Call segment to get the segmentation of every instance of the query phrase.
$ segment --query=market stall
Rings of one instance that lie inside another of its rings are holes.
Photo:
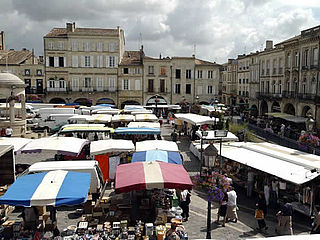
[[[86,125],[76,124],[70,124],[72,125],[65,126],[58,131],[58,136],[66,136],[68,137],[72,136],[77,138],[86,139],[93,141],[108,139],[112,136],[111,135],[114,131],[114,129],[109,127],[102,126],[99,124],[90,124]]]
[[[153,150],[157,150],[172,151],[179,152],[178,146],[176,142],[163,140],[148,140],[144,141],[138,142],[136,144],[136,152],[143,151]]]
[[[137,122],[141,121],[139,122],[157,122],[159,120],[157,116],[154,114],[136,114],[135,117],[135,121]]]
[[[159,128],[160,130],[160,123],[158,122],[130,122],[128,125],[129,128],[142,128],[140,127],[145,128]]]
[[[132,157],[132,162],[150,162],[157,161],[182,165],[182,161],[181,156],[179,152],[166,151],[160,150],[149,150],[147,151],[143,151],[135,152]]]
[[[220,120],[217,118],[212,118],[207,116],[197,115],[199,114],[185,113],[177,113],[179,114],[175,114],[175,117],[180,120],[184,121],[193,125],[213,124],[215,124]]]

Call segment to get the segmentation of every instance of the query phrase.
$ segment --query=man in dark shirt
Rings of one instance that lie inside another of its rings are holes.
[[[290,231],[290,234],[293,235],[292,223],[292,219],[293,211],[292,204],[287,201],[282,207],[280,211],[279,211],[277,215],[280,217],[280,223],[277,229],[276,228],[276,232],[280,234],[283,228],[284,228]]]

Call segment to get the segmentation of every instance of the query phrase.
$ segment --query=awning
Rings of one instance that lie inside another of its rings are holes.
[[[71,126],[73,125],[66,127],[62,128],[59,132],[60,135],[60,133],[64,134],[67,133],[84,132],[109,132],[113,133],[114,131],[114,129],[112,128],[100,126]]]
[[[0,145],[13,145],[15,154],[16,153],[19,152],[20,149],[24,147],[24,146],[32,141],[33,141],[33,139],[23,138],[10,138],[2,137],[4,138],[0,138]]]
[[[96,123],[107,123],[111,122],[111,115],[105,114],[94,114],[89,116],[88,116],[86,120],[87,122]]]
[[[176,142],[163,140],[148,140],[144,141],[138,142],[136,144],[136,149],[137,153],[139,151],[158,150],[169,151],[179,152],[178,146]]]
[[[132,115],[115,115],[113,116],[112,117],[111,122],[129,122],[134,121],[134,116]]]
[[[269,143],[254,143],[232,142],[234,143],[222,144],[222,156],[229,159],[259,170],[293,183],[298,184],[303,184],[319,176],[320,162],[320,156],[309,154],[292,149]],[[219,144],[214,144],[217,149],[219,150]]]
[[[149,121],[153,122],[158,121],[158,117],[156,115],[152,114],[138,114],[136,115],[135,116],[135,121]]]
[[[133,128],[131,127],[135,128],[139,128],[143,127],[150,128],[159,128],[160,130],[160,123],[158,122],[130,122],[128,125],[128,127]]]
[[[232,132],[228,132],[226,137],[221,137],[223,138],[217,137],[215,137],[215,131],[213,130],[211,131],[205,131],[209,134],[207,136],[203,136],[202,138],[202,134],[201,131],[197,131],[196,134],[199,137],[205,140],[218,140],[222,139],[222,141],[238,141],[238,137],[233,134]]]
[[[124,127],[120,127],[115,130],[115,134],[129,134],[136,135],[153,134],[161,134],[161,130],[158,128],[134,128]]]
[[[146,190],[167,188],[172,189],[179,189],[183,190],[187,189],[191,190],[193,185],[190,178],[188,174],[182,165],[172,164],[161,162],[135,162],[137,163],[132,163],[120,165],[117,167],[115,181],[115,187],[116,193],[131,192],[129,191],[148,189]]]
[[[37,153],[44,152],[48,153],[59,154],[75,156],[79,155],[84,146],[89,143],[89,141],[85,139],[81,139],[72,137],[50,137],[48,138],[44,138],[36,139],[32,141],[23,147],[20,152],[23,153]]]
[[[132,115],[143,114],[152,114],[152,110],[139,110],[141,111],[138,110],[136,111],[132,111],[131,113]]]
[[[273,112],[269,113],[265,113],[265,115],[277,118],[285,119],[284,120],[296,123],[304,123],[306,122],[308,118],[305,118],[300,116],[296,116],[284,113],[278,112]]]
[[[135,148],[134,145],[131,140],[113,139],[109,139],[107,140],[103,140],[95,141],[91,142],[90,147],[90,151],[91,155],[96,155],[103,154],[111,152],[127,152],[134,151]]]
[[[18,178],[2,197],[0,199],[0,204],[6,204],[14,206],[49,206],[47,205],[57,206],[64,205],[71,206],[83,203],[86,201],[89,189],[91,177],[90,173],[85,173],[71,172],[59,170],[60,171],[53,171],[22,176]]]
[[[158,150],[151,150],[147,151],[135,152],[132,157],[132,162],[144,162],[161,161],[161,162],[177,164],[182,165],[182,160],[179,152],[175,152]]]
[[[213,124],[217,123],[220,120],[217,118],[212,117],[212,118],[208,116],[204,116],[196,114],[188,113],[178,113],[180,114],[175,114],[175,117],[183,121],[185,121],[192,124],[193,125]]]
[[[92,113],[101,114],[117,115],[120,114],[120,110],[118,109],[97,109],[93,111],[92,112]]]

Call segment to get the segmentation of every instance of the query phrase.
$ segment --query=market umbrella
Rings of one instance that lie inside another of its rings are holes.
[[[136,145],[136,152],[140,151],[157,150],[170,151],[179,152],[178,146],[176,142],[163,140],[144,140],[146,141],[137,142]]]
[[[115,130],[115,134],[132,134],[136,135],[141,134],[139,135],[152,134],[161,134],[161,130],[158,128],[148,128],[144,127],[138,128],[131,127],[133,128],[125,127],[120,127],[116,129]]]
[[[151,150],[147,151],[135,152],[132,157],[132,162],[144,162],[159,161],[169,163],[177,164],[182,165],[182,160],[179,152],[170,151],[156,150]]]
[[[191,190],[193,185],[190,178],[188,174],[182,165],[173,164],[161,162],[138,162],[134,163],[124,164],[118,166],[116,171],[115,184],[116,193],[131,192],[129,191],[148,189],[146,190],[167,188],[172,189],[179,189],[183,190],[187,189]]]
[[[49,206],[47,205],[57,206],[64,205],[71,206],[83,203],[86,201],[91,179],[90,173],[82,173],[57,170],[59,171],[52,171],[28,175],[20,177],[10,186],[8,190],[0,199],[0,204],[6,204],[14,206],[18,205],[21,206]]]
[[[127,152],[134,151],[134,145],[131,140],[115,139],[108,139],[106,140],[100,140],[91,142],[90,147],[90,151],[91,155],[105,154],[111,152]]]
[[[38,153],[42,152],[67,155],[75,156],[79,155],[84,146],[89,143],[89,141],[85,139],[81,139],[72,137],[47,137],[49,138],[44,138],[36,139],[27,144],[21,149],[21,153]]]

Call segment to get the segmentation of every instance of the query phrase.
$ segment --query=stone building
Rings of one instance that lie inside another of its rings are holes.
[[[104,103],[117,104],[117,87],[118,65],[124,53],[124,46],[125,42],[123,30],[119,28],[113,29],[87,28],[77,28],[74,23],[67,23],[65,28],[53,28],[48,34],[44,36],[44,43],[46,82],[46,100],[51,103],[66,102],[75,102],[87,105],[99,103]]]
[[[235,106],[236,105],[237,91],[238,86],[237,85],[237,78],[238,63],[236,59],[228,59],[228,62],[222,65],[222,103],[229,105]]]
[[[241,105],[243,104],[244,105],[248,104],[249,100],[249,87],[250,71],[249,67],[250,63],[250,59],[249,56],[245,55],[239,55],[237,59],[238,60],[237,79],[237,103]]]

